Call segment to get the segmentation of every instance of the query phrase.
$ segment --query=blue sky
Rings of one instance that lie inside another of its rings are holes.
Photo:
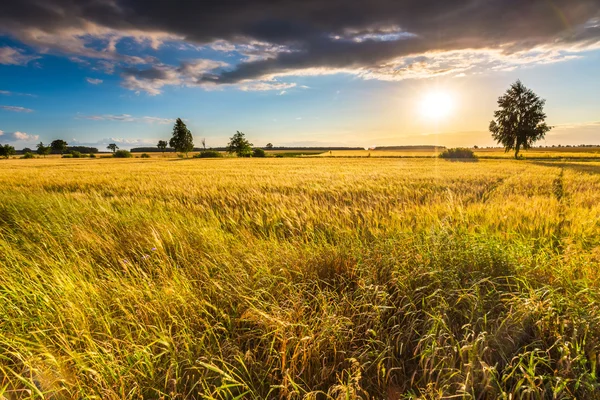
[[[241,32],[172,32],[158,11],[154,25],[136,25],[123,9],[118,12],[128,27],[103,25],[82,3],[79,18],[86,22],[75,26],[56,20],[52,26],[41,26],[33,3],[26,12],[31,14],[31,22],[22,17],[11,19],[11,9],[0,20],[0,47],[0,143],[9,143],[19,148],[60,138],[74,145],[92,145],[102,149],[113,141],[123,148],[151,145],[170,136],[174,119],[182,117],[199,143],[205,137],[209,146],[223,146],[237,129],[244,132],[255,145],[314,146],[328,145],[369,146],[435,144],[450,146],[494,145],[487,130],[498,98],[517,78],[547,101],[548,122],[555,127],[540,144],[600,144],[600,43],[598,9],[596,2],[581,1],[579,14],[566,6],[560,20],[571,20],[567,26],[542,20],[521,38],[498,38],[498,32],[488,32],[484,21],[471,21],[480,42],[462,43],[473,35],[453,29],[450,10],[440,8],[440,15],[449,20],[443,29],[456,35],[452,40],[423,40],[431,35],[426,25],[413,24],[412,30],[404,30],[401,23],[380,22],[381,14],[376,13],[360,27],[344,25],[323,28],[314,9],[307,10],[303,25],[319,27],[318,35],[291,30],[292,39],[278,39],[297,25],[296,15],[280,17],[286,23],[260,22]],[[432,94],[444,96],[445,104],[427,103]],[[263,31],[273,25],[278,32],[270,40]],[[60,10],[63,1],[53,0],[46,5]],[[420,11],[411,8],[418,20]]]

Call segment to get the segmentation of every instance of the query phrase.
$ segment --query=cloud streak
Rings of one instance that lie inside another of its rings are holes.
[[[5,111],[19,112],[30,113],[34,111],[34,110],[28,108],[16,106],[14,106],[0,105],[0,109],[7,110]]]
[[[107,114],[105,115],[91,115],[81,116],[75,117],[79,119],[84,119],[96,121],[102,121],[125,122],[139,122],[155,124],[170,124],[174,122],[174,119],[166,118],[162,118],[149,116],[137,117],[128,114],[124,114],[116,115]]]
[[[98,85],[103,83],[103,79],[91,78],[87,77],[86,80],[87,82],[93,85]]]

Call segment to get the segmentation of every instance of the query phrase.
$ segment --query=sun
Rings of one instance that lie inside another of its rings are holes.
[[[420,113],[425,118],[433,120],[439,120],[448,117],[454,109],[455,102],[452,96],[445,92],[437,91],[435,92],[429,92],[422,97],[420,105]]]

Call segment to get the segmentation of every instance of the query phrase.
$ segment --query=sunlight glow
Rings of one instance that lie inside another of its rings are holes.
[[[455,101],[448,93],[442,92],[431,92],[426,94],[425,94],[421,100],[420,107],[420,112],[423,117],[433,120],[438,120],[449,116],[454,109]]]

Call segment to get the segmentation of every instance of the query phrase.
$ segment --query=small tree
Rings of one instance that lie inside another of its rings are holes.
[[[68,144],[67,142],[63,140],[58,139],[53,141],[52,141],[50,146],[52,151],[53,152],[57,154],[62,154],[67,150]]]
[[[266,149],[271,150],[272,150],[274,146],[273,145],[272,143],[268,143],[266,146]]]
[[[253,144],[248,141],[245,137],[245,134],[239,131],[230,138],[230,141],[227,146],[227,152],[231,154],[232,153],[236,153],[238,157],[249,157],[252,153],[252,148]]]
[[[7,144],[5,145],[0,145],[0,157],[4,157],[7,159],[12,155],[16,154],[14,147]]]
[[[539,98],[532,90],[528,89],[518,79],[507,91],[505,94],[498,99],[499,110],[494,112],[495,120],[491,121],[489,128],[493,138],[505,147],[505,152],[515,149],[515,158],[517,158],[521,148],[527,150],[537,141],[544,138],[546,133],[552,128],[544,122],[546,115],[543,111],[545,100]]]
[[[120,148],[114,143],[112,143],[107,146],[107,149],[111,150],[113,153],[113,154]]]
[[[159,140],[157,144],[158,149],[162,152],[164,158],[164,153],[168,145],[167,141],[161,140]]]
[[[22,153],[32,153],[32,149],[27,147],[26,147],[22,149]]]
[[[193,150],[194,146],[193,141],[193,137],[191,133],[182,120],[178,118],[173,128],[173,135],[168,144],[178,152],[185,153],[187,159],[189,152]]]
[[[40,143],[36,145],[37,151],[36,151],[38,155],[40,155],[44,156],[44,158],[50,153],[51,149],[49,146],[45,146],[42,141]]]

